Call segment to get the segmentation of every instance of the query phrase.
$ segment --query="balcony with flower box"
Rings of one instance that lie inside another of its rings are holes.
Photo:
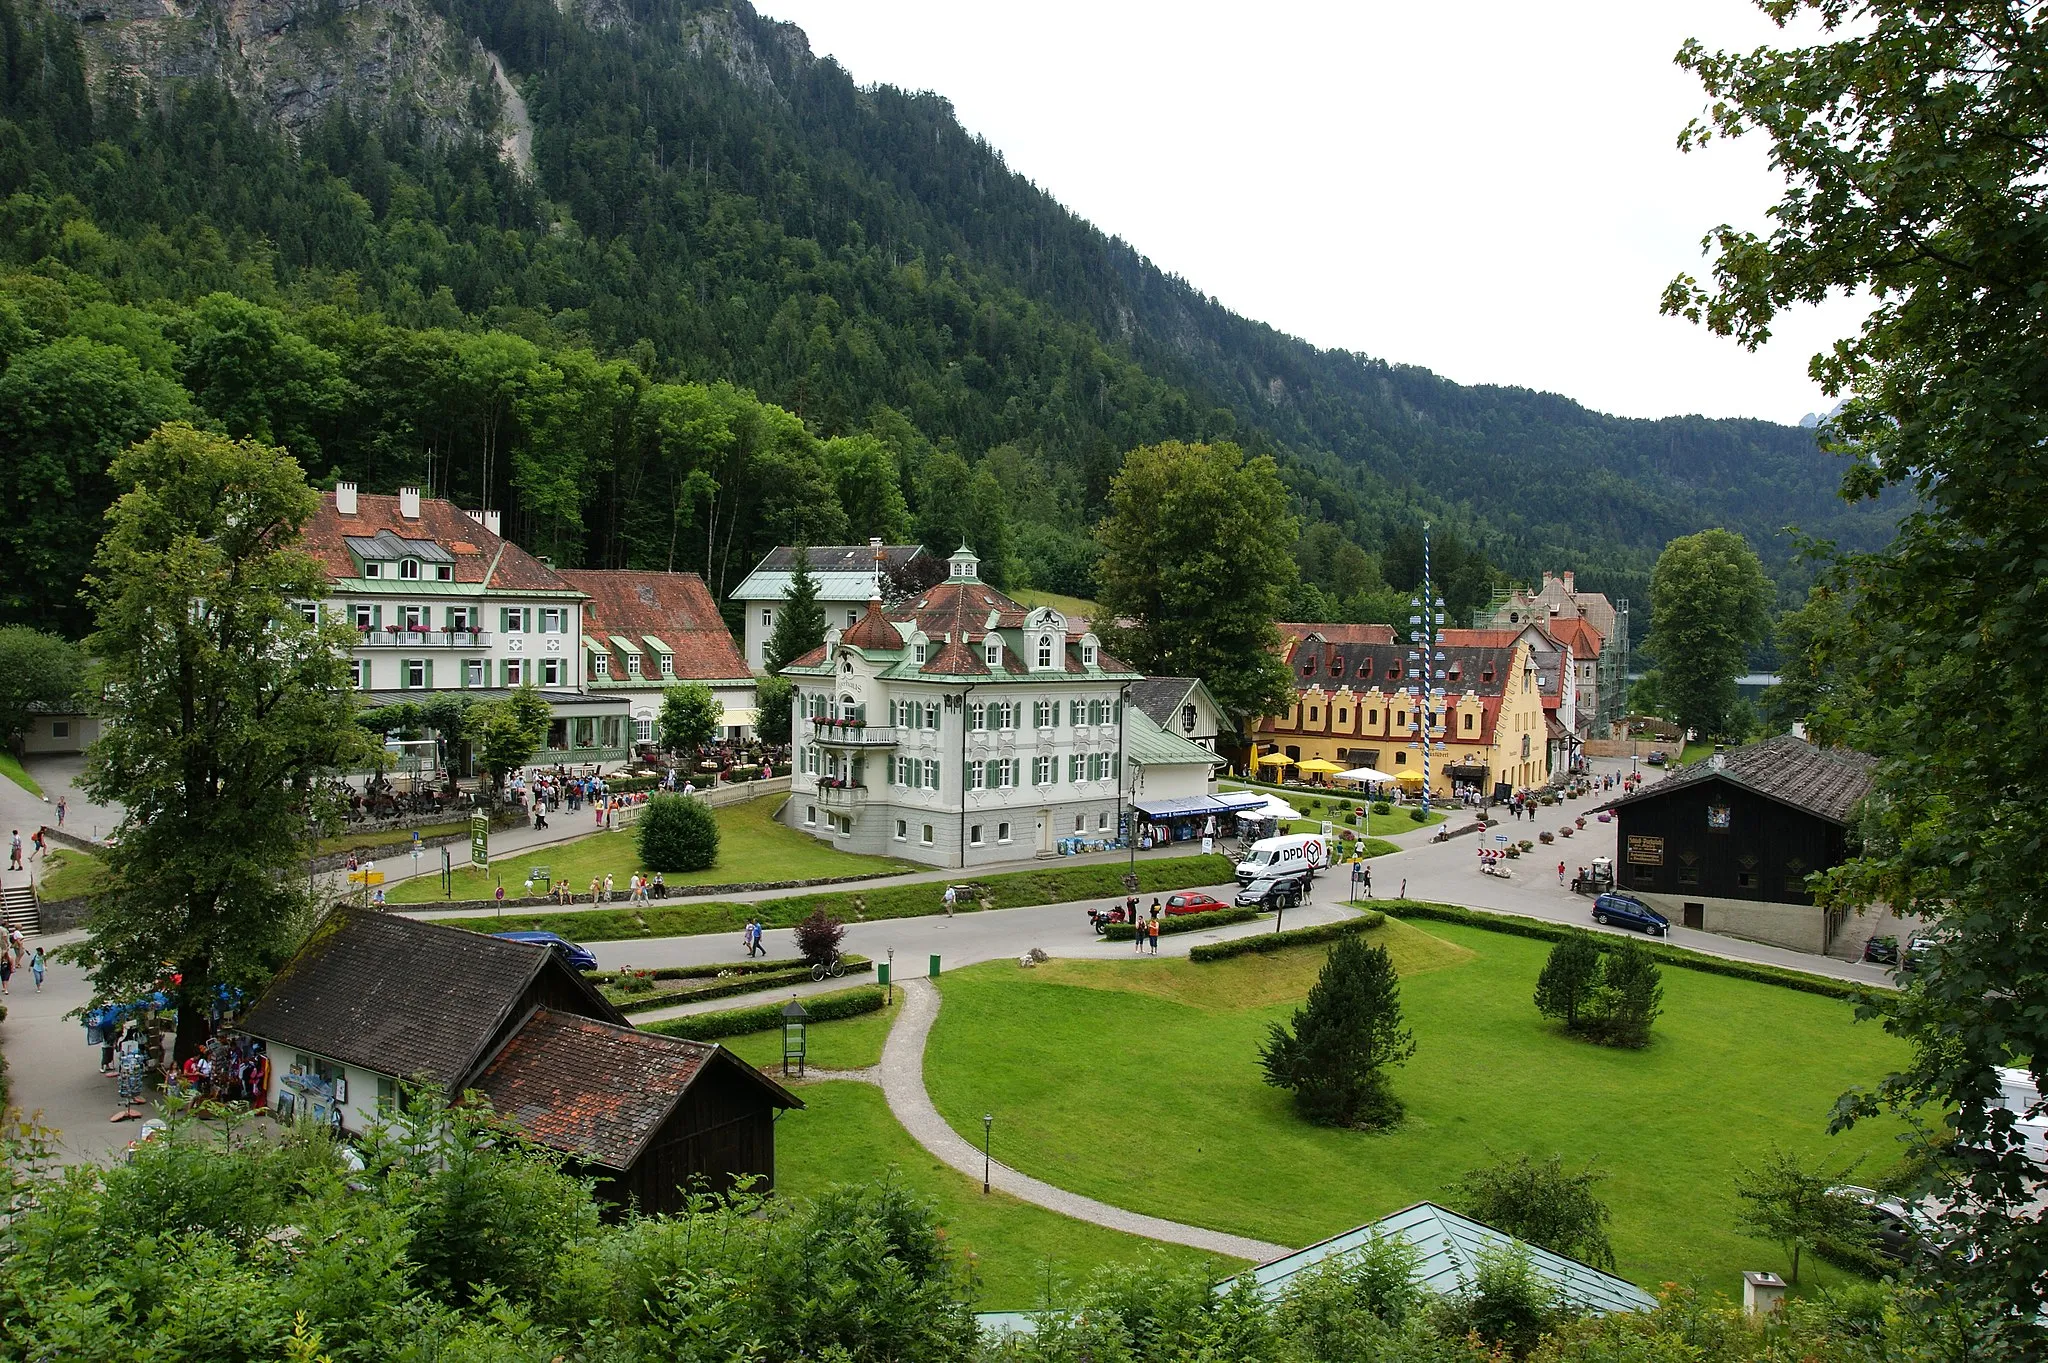
[[[839,749],[870,749],[896,747],[900,740],[897,730],[891,725],[869,725],[861,718],[812,717],[810,721],[813,741],[820,746]]]
[[[865,783],[856,779],[843,777],[821,776],[817,782],[817,798],[820,803],[832,808],[847,808],[864,806],[868,793]]]

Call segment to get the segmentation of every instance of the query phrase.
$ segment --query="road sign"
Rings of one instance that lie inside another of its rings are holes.
[[[478,813],[471,818],[471,863],[478,868],[489,868],[489,819],[486,814]]]

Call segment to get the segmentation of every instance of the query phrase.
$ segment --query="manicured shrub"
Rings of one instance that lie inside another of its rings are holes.
[[[1260,916],[1263,909],[1230,907],[1225,909],[1186,915],[1160,915],[1161,936],[1213,928],[1252,920]],[[1103,935],[1109,941],[1131,941],[1135,933],[1135,926],[1128,924],[1110,924]]]
[[[637,839],[642,864],[650,871],[691,872],[709,869],[716,861],[720,834],[713,811],[704,802],[679,795],[665,794],[650,797],[637,825]]]
[[[845,929],[840,919],[830,916],[821,906],[795,925],[793,935],[801,957],[811,965],[827,962],[837,950],[845,934]]]
[[[1556,942],[1539,976],[1534,997],[1535,1005],[1543,1016],[1562,1022],[1568,1031],[1577,1030],[1582,1016],[1589,1011],[1601,972],[1599,945],[1589,933],[1574,928]]]
[[[1189,952],[1190,962],[1207,963],[1249,954],[1265,954],[1293,947],[1337,940],[1341,937],[1369,931],[1385,923],[1385,915],[1375,911],[1369,911],[1358,917],[1338,922],[1279,932],[1262,934],[1195,946]]]
[[[1371,807],[1371,813],[1382,816],[1391,815],[1392,807],[1389,802],[1382,800],[1373,803]]]
[[[775,1030],[783,1026],[780,1003],[687,1016],[648,1024],[642,1029],[659,1034],[704,1040]],[[802,1001],[812,1022],[837,1020],[879,1010],[885,1006],[887,994],[881,986],[867,986],[842,992],[808,997]]]
[[[1419,805],[1409,809],[1409,816],[1412,821],[1419,824],[1425,821],[1426,815],[1426,811]]]

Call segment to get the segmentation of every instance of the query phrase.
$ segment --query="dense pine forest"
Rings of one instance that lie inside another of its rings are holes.
[[[1454,607],[1469,607],[1505,574],[1574,565],[1586,586],[1641,598],[1655,552],[1672,536],[1719,523],[1745,532],[1786,586],[1800,579],[1784,524],[1865,547],[1889,534],[1891,510],[1836,500],[1837,467],[1806,431],[1754,421],[1609,419],[1552,394],[1454,385],[1425,371],[1313,348],[1232,313],[1065,210],[960,127],[942,97],[868,88],[742,3],[560,7],[551,0],[439,0],[432,11],[384,0],[299,11],[278,42],[344,50],[378,22],[439,24],[504,66],[532,120],[530,167],[500,153],[505,98],[479,63],[454,120],[403,100],[334,100],[290,124],[250,91],[198,76],[125,72],[103,54],[123,15],[0,1],[0,618],[74,631],[112,452],[172,415],[288,445],[317,479],[353,477],[375,491],[414,481],[465,504],[504,508],[510,534],[561,564],[690,568],[726,588],[774,541],[916,536],[940,551],[971,538],[1000,582],[1087,596],[1094,585],[1093,526],[1124,452],[1148,441],[1226,439],[1276,457],[1301,518],[1299,613],[1334,619],[1383,616],[1419,570],[1419,523],[1434,521]]]

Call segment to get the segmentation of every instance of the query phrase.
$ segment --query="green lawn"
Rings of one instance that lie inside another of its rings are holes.
[[[864,1069],[879,1063],[887,1032],[902,1008],[902,992],[897,990],[895,1003],[878,1011],[854,1017],[809,1025],[807,1041],[807,1065],[813,1069],[838,1070]],[[721,1043],[747,1063],[779,1072],[782,1060],[782,1032],[778,1029],[721,1039]]]
[[[1310,794],[1301,791],[1238,781],[1219,782],[1219,789],[1264,791],[1278,795],[1300,812],[1313,818],[1293,822],[1291,832],[1319,832],[1321,819],[1329,818],[1341,827],[1353,827],[1363,835],[1385,837],[1441,823],[1447,817],[1440,808],[1432,808],[1426,821],[1418,822],[1411,817],[1407,807],[1397,806],[1387,815],[1370,813],[1370,800],[1354,799],[1336,795]],[[1359,816],[1358,825],[1342,825],[1343,816],[1355,809]]]
[[[10,780],[33,795],[40,796],[44,793],[39,784],[27,772],[18,758],[9,752],[0,751],[0,774]]]
[[[786,797],[770,796],[716,809],[721,836],[718,859],[708,871],[676,872],[666,868],[643,868],[639,859],[635,830],[629,828],[504,856],[486,873],[465,867],[454,873],[453,899],[488,899],[501,879],[509,895],[518,894],[531,866],[547,866],[555,880],[566,878],[575,892],[584,895],[593,876],[613,875],[616,894],[623,899],[628,878],[641,869],[660,870],[669,885],[709,885],[867,875],[884,876],[919,868],[904,862],[843,852],[808,834],[777,823],[772,816]],[[417,876],[388,888],[387,903],[422,903],[444,898],[438,874]],[[561,827],[574,827],[577,816],[563,811]]]
[[[53,846],[46,855],[38,880],[37,893],[43,900],[54,901],[80,897],[92,892],[104,871],[104,865],[92,855],[71,849]]]
[[[1712,755],[1715,745],[1711,742],[1687,742],[1677,757],[1674,765],[1686,765],[1705,760]]]
[[[737,931],[750,914],[759,913],[768,927],[789,927],[818,908],[847,922],[940,913],[944,882],[928,881],[897,885],[814,892],[743,904],[696,900],[655,902],[645,906],[545,912],[523,909],[504,917],[441,919],[442,924],[488,933],[517,927],[553,931],[583,942]],[[1057,866],[963,881],[983,888],[993,909],[1122,897],[1123,863]],[[1149,859],[1136,863],[1141,893],[1229,882],[1233,875],[1230,860],[1218,854]],[[978,903],[962,902],[959,912],[976,911]]]
[[[1057,1185],[1140,1211],[1301,1246],[1425,1198],[1442,1198],[1447,1182],[1497,1155],[1558,1153],[1605,1169],[1620,1272],[1643,1285],[1687,1280],[1732,1293],[1742,1269],[1788,1269],[1778,1248],[1737,1233],[1733,1175],[1777,1141],[1805,1155],[1867,1156],[1860,1181],[1869,1182],[1896,1157],[1898,1125],[1874,1122],[1837,1139],[1824,1132],[1834,1097],[1904,1062],[1903,1048],[1837,1000],[1679,969],[1664,970],[1665,1011],[1645,1052],[1608,1050],[1570,1039],[1535,1013],[1530,997],[1549,944],[1471,928],[1391,923],[1373,934],[1394,950],[1418,1051],[1394,1081],[1409,1110],[1400,1128],[1378,1136],[1312,1127],[1297,1118],[1285,1093],[1262,1084],[1256,1052],[1269,1022],[1287,1019],[1323,958],[1319,947],[1204,966],[1176,960],[1061,962],[1029,972],[991,965],[943,976],[944,1003],[926,1061],[934,1101],[958,1131],[973,1131],[993,1111],[1019,1167]],[[1159,1176],[1136,1181],[1100,1153],[1141,1133]]]
[[[1092,600],[1032,589],[1021,589],[1011,594],[1013,599],[1028,608],[1048,606],[1067,615],[1078,615],[1088,618],[1092,623],[1103,614],[1100,604]]]
[[[950,1241],[979,1276],[978,1305],[984,1309],[1030,1309],[1046,1301],[1046,1278],[1077,1282],[1102,1263],[1144,1261],[1150,1256],[1175,1264],[1210,1262],[1218,1279],[1228,1276],[1243,1264],[1076,1221],[998,1193],[983,1196],[979,1183],[938,1162],[914,1143],[889,1112],[880,1089],[853,1081],[806,1084],[798,1090],[807,1108],[782,1115],[777,1124],[776,1191],[789,1197],[819,1193],[832,1185],[885,1176],[891,1173],[934,1202]],[[1146,1158],[1160,1182],[1171,1182],[1169,1158]],[[1133,1152],[1140,1147],[1135,1132],[1124,1131],[1115,1148]],[[998,1143],[1007,1134],[998,1126]]]

